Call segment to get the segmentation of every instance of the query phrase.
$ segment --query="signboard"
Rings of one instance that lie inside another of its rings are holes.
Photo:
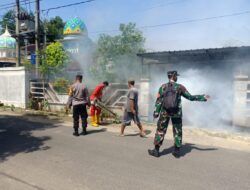
[[[36,54],[31,54],[31,64],[35,65],[36,63]]]

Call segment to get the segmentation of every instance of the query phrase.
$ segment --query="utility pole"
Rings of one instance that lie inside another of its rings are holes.
[[[47,43],[47,22],[44,22],[44,43],[43,41],[44,45],[43,49],[46,49]]]
[[[40,0],[36,0],[36,4],[35,19],[35,39],[36,55],[36,77],[38,77],[38,71],[40,63]]]
[[[25,58],[27,61],[27,51],[28,39],[25,38],[24,40],[25,46]]]
[[[44,41],[43,44],[44,42],[43,46],[44,44],[43,48],[45,51],[47,46],[47,23],[44,23]],[[44,58],[43,64],[46,64],[46,51],[45,52],[43,55],[43,60]]]
[[[16,63],[16,67],[19,67],[21,62],[20,47],[20,36],[19,31],[20,33],[19,28],[19,18],[20,8],[20,4],[19,0],[16,0],[16,41],[17,39],[16,46],[16,56],[17,58]]]

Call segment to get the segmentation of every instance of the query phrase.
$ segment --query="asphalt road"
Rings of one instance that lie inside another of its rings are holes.
[[[42,123],[24,120],[20,117],[8,116],[0,116],[0,189],[4,190],[119,190],[184,190],[188,189],[195,190],[229,190],[233,189],[242,190],[250,190],[250,153],[212,147],[207,147],[194,144],[184,144],[182,150],[182,157],[176,160],[171,154],[172,141],[166,141],[163,146],[162,156],[159,158],[155,158],[148,156],[147,149],[152,147],[153,138],[142,138],[134,135],[123,137],[117,137],[116,134],[107,132],[103,129],[96,129],[89,127],[90,134],[86,136],[73,137],[71,128],[54,121],[54,123]]]

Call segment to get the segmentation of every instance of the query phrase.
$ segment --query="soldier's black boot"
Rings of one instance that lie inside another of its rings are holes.
[[[156,157],[160,157],[159,148],[161,147],[158,146],[154,146],[156,147],[152,150],[149,149],[148,152],[149,155]]]
[[[173,150],[172,155],[176,158],[180,158],[180,147],[178,147],[174,146],[174,152]]]

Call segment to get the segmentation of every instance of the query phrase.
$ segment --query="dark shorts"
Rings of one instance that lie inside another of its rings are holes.
[[[123,124],[126,126],[132,125],[131,124],[132,119],[136,125],[137,123],[137,125],[140,124],[140,120],[138,114],[139,113],[134,114],[131,112],[124,111],[123,120]]]

